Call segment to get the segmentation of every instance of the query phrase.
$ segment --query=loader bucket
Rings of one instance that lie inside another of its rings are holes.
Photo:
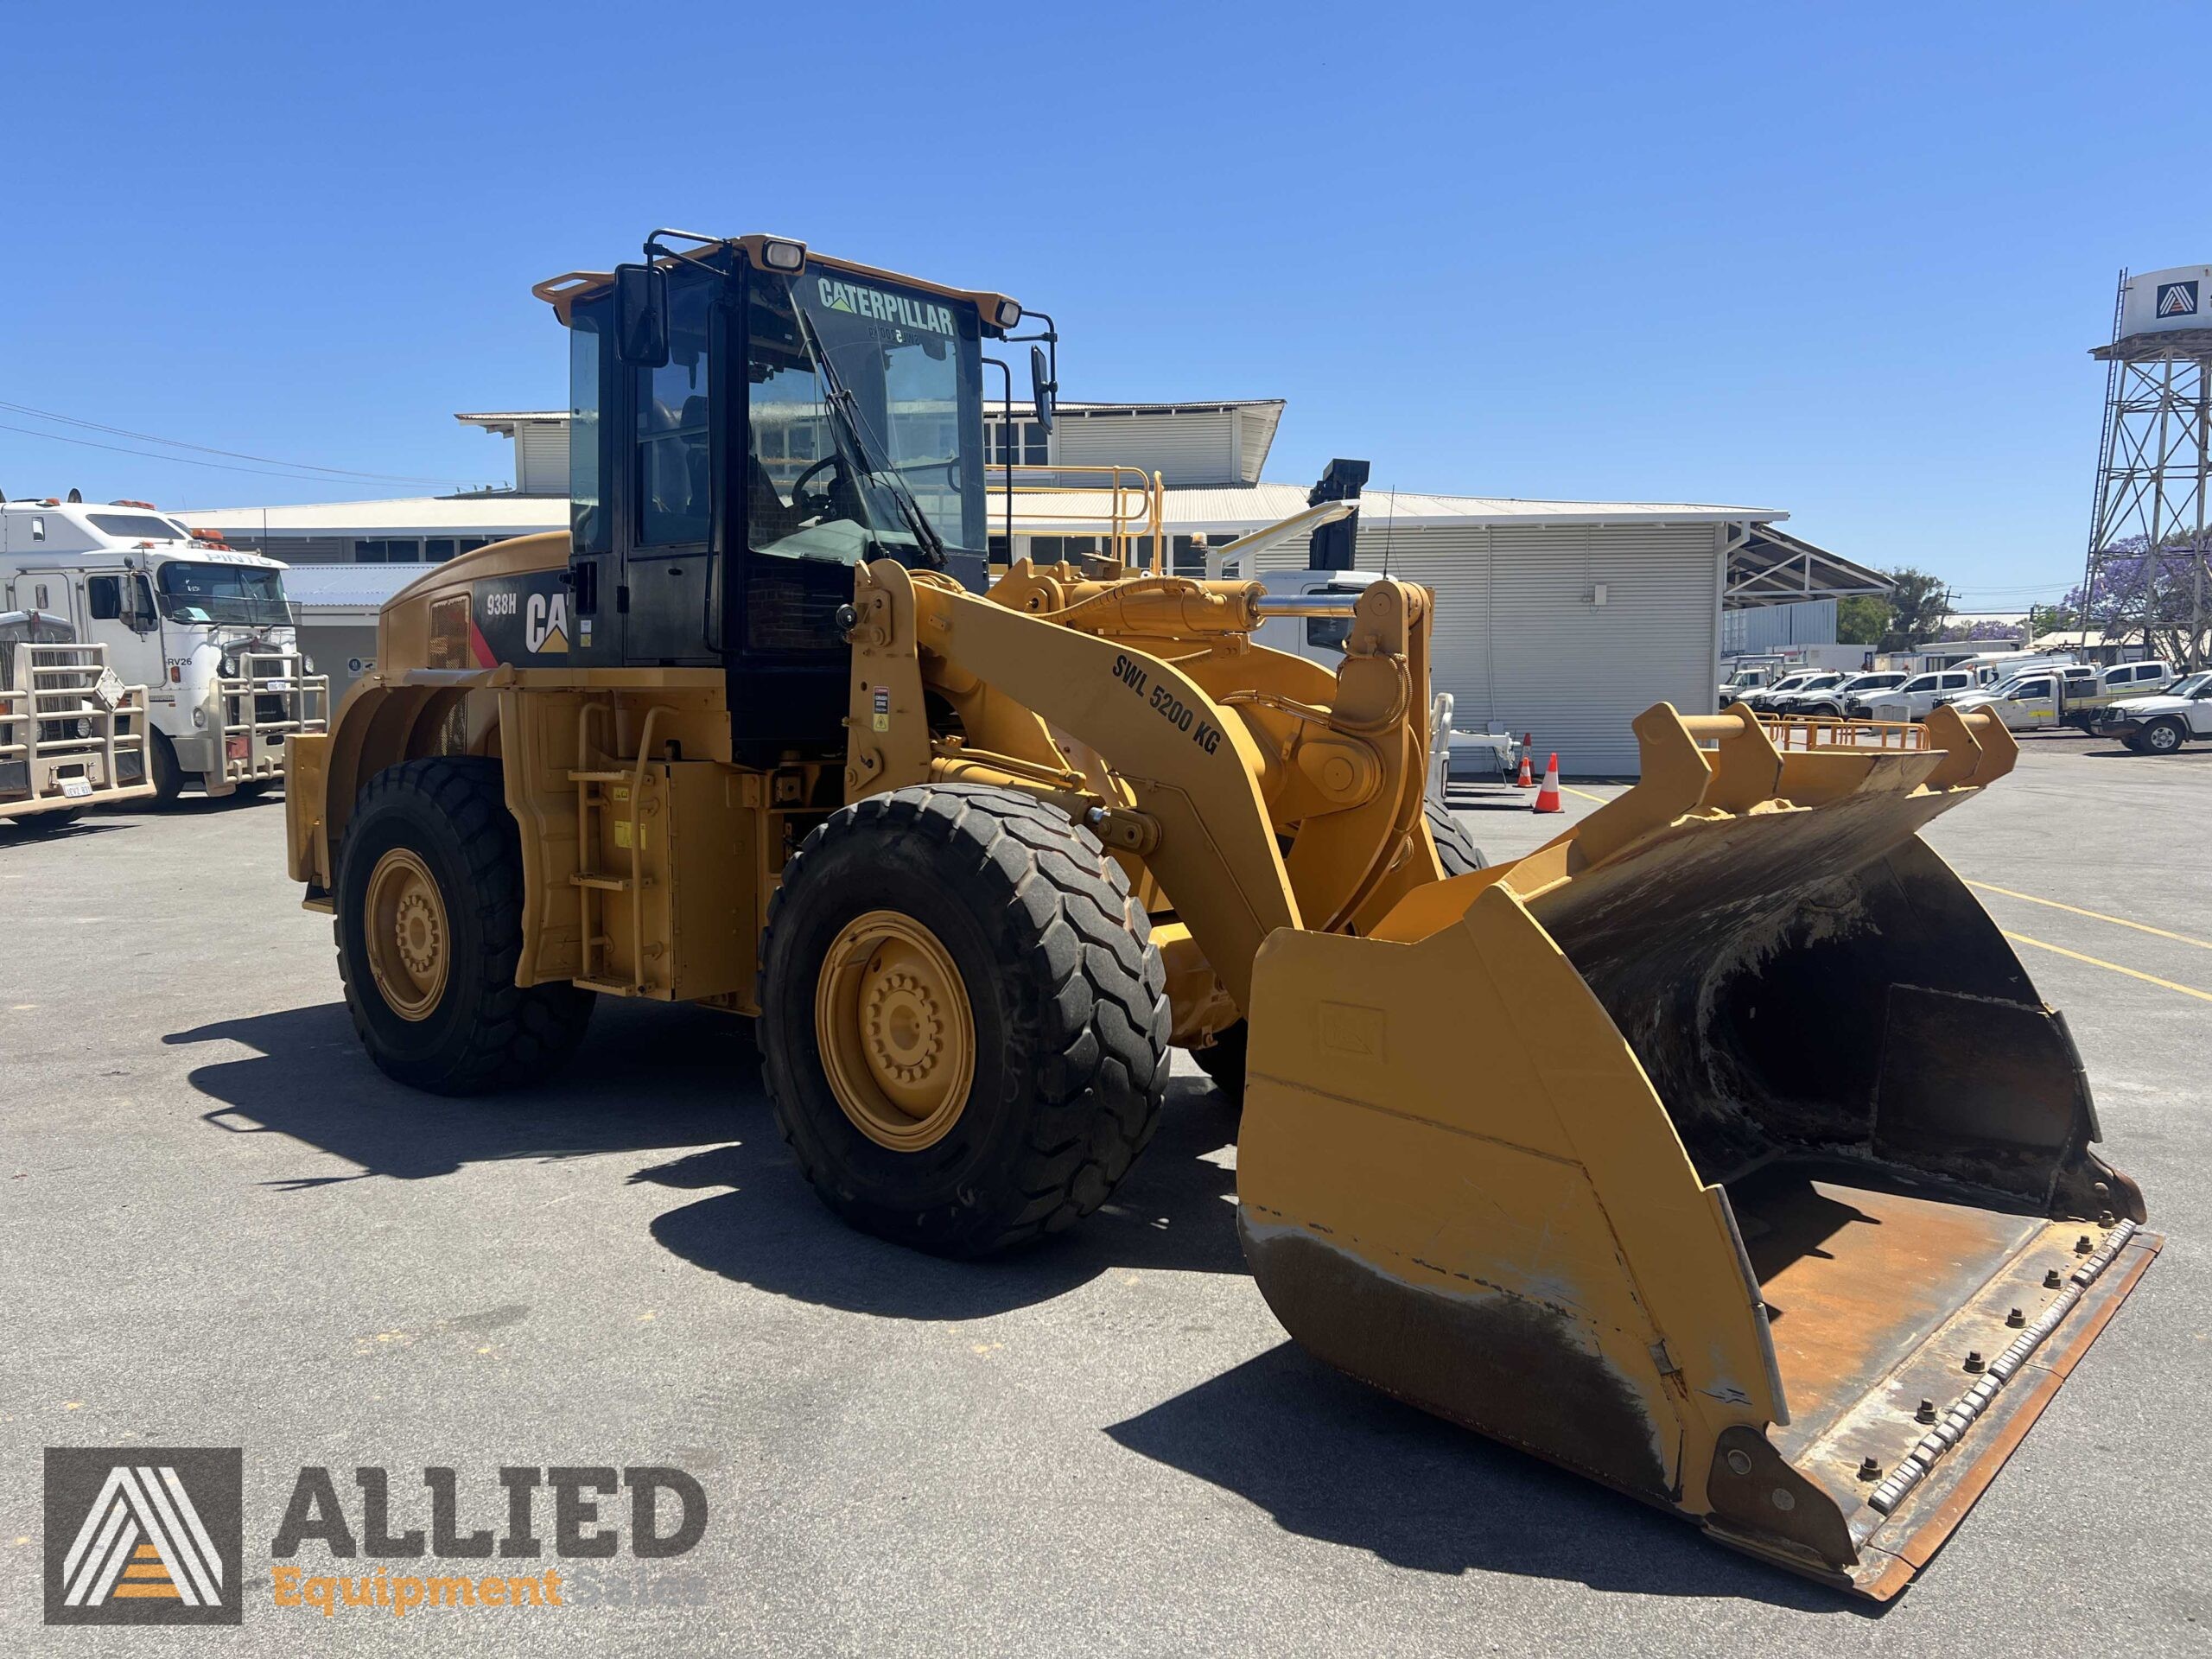
[[[2091,1094],[2062,1016],[2042,1002],[2002,934],[1917,831],[2010,771],[2018,750],[1998,721],[1939,709],[1923,728],[1764,728],[1748,709],[1688,719],[1662,703],[1637,719],[1643,780],[1529,857],[1411,893],[1369,938],[1278,930],[1256,960],[1239,1165],[1240,1230],[1260,1288],[1289,1332],[1321,1358],[1394,1395],[1696,1520],[1722,1541],[1878,1600],[1901,1591],[1983,1490],[2157,1252],[2137,1185],[2099,1162]]]

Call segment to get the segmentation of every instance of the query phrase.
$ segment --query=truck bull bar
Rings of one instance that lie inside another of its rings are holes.
[[[11,817],[52,810],[75,810],[153,793],[146,764],[147,688],[124,685],[108,666],[105,646],[83,643],[35,643],[18,641],[0,652],[0,817]]]
[[[281,777],[284,770],[284,745],[291,737],[326,732],[328,721],[328,677],[307,673],[305,662],[296,652],[248,652],[238,657],[238,674],[213,682],[220,719],[220,776],[226,785]]]

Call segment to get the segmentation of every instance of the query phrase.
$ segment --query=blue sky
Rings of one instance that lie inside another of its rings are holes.
[[[1280,396],[1290,400],[1269,475],[1306,482],[1332,454],[1370,458],[1377,484],[1480,494],[1739,502],[1787,509],[1798,532],[1861,561],[1930,568],[1985,609],[2056,596],[2080,570],[2103,380],[2085,352],[2107,332],[2114,271],[2212,259],[2212,229],[2192,213],[2202,115],[2155,67],[2202,60],[2212,15],[2183,5],[1602,7],[1194,5],[1025,9],[929,5],[122,6],[10,6],[0,187],[12,233],[0,268],[0,400],[216,448],[410,479],[503,479],[509,446],[453,422],[454,410],[556,405],[563,397],[562,343],[531,282],[628,256],[652,226],[784,232],[869,262],[1010,292],[1059,318],[1065,396],[1090,398]],[[0,489],[210,506],[417,493],[410,483],[267,478],[0,434]],[[0,423],[143,449],[154,446],[0,410]]]

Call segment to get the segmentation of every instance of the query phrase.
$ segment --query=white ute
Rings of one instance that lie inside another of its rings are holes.
[[[2135,752],[2168,755],[2179,751],[2189,739],[2212,739],[2212,671],[2188,676],[2157,695],[2125,699],[2094,712],[2091,729],[2098,734],[2116,737]]]
[[[328,683],[298,652],[295,613],[283,590],[283,563],[196,537],[177,520],[140,501],[104,505],[51,499],[0,502],[0,609],[47,612],[66,619],[76,639],[105,647],[106,664],[123,683],[148,687],[151,783],[164,801],[194,784],[212,797],[257,789],[282,776],[288,737],[327,729]]]

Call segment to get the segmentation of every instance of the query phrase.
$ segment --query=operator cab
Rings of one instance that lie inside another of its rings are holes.
[[[850,661],[837,613],[853,600],[855,565],[886,556],[982,591],[988,550],[982,435],[982,340],[1004,338],[1021,308],[996,293],[951,289],[812,254],[800,243],[762,236],[724,240],[663,231],[646,241],[646,262],[608,273],[571,273],[537,286],[571,330],[571,625],[561,641],[573,666],[725,666],[734,746],[741,754],[842,740]]]

